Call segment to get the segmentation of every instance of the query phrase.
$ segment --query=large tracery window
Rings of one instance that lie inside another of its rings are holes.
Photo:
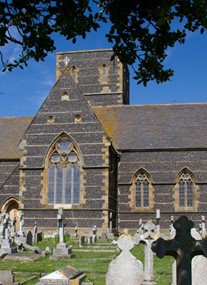
[[[80,200],[80,163],[78,155],[75,146],[68,138],[64,137],[57,142],[54,145],[49,158],[48,171],[48,204],[79,204]]]

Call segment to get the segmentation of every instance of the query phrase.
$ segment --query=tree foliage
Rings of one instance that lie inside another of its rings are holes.
[[[184,43],[188,31],[193,32],[198,30],[203,34],[207,27],[207,0],[201,0],[96,0],[56,0],[52,1],[44,0],[4,0],[0,2],[0,48],[0,57],[4,70],[11,70],[16,67],[23,68],[31,58],[37,61],[42,60],[51,52],[55,51],[54,33],[59,33],[69,40],[75,43],[78,36],[85,38],[87,33],[93,30],[97,31],[103,23],[110,23],[108,32],[106,30],[106,38],[112,44],[114,52],[114,56],[118,56],[123,63],[133,65],[138,83],[143,83],[145,86],[149,80],[154,80],[158,83],[168,80],[173,74],[172,69],[165,69],[163,63],[167,55],[167,49],[174,46],[177,43]],[[19,57],[14,59],[6,57],[2,48],[12,43],[19,47]]]

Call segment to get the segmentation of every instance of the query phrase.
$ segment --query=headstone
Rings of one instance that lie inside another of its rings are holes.
[[[8,254],[15,253],[17,252],[17,248],[14,243],[14,238],[11,238],[11,227],[9,215],[7,212],[4,217],[3,224],[3,226],[5,234],[4,238],[2,239],[1,246],[1,251]]]
[[[93,237],[92,236],[88,236],[87,239],[88,245],[91,245],[92,243]]]
[[[176,231],[173,225],[174,223],[174,218],[175,217],[171,216],[171,223],[169,228],[170,238],[171,239],[173,239],[175,237]]]
[[[102,233],[100,237],[100,241],[102,242],[106,242],[108,239],[108,235],[106,233]]]
[[[201,234],[202,238],[205,238],[207,234],[205,224],[205,216],[201,216]]]
[[[63,268],[49,274],[41,278],[37,285],[77,285],[82,283],[82,280],[87,276],[82,271],[71,266],[67,266]]]
[[[2,241],[4,237],[5,239],[5,226],[4,221],[6,213],[4,210],[1,214],[0,219],[0,244]]]
[[[32,245],[33,237],[31,230],[30,232],[29,230],[26,236],[26,244],[31,245]]]
[[[122,251],[120,255],[110,263],[106,277],[106,285],[124,285],[122,284],[131,285],[141,285],[144,280],[144,276],[143,267],[142,263],[135,258],[130,252],[134,246],[135,244],[131,235],[129,235],[127,230],[124,230],[123,234],[120,236],[117,242],[118,246],[121,250]]]
[[[95,243],[97,240],[97,228],[95,224],[93,228],[92,242],[93,243]]]
[[[172,239],[167,241],[161,238],[154,242],[152,246],[152,249],[160,259],[166,255],[173,256],[176,260],[176,279],[177,285],[192,285],[192,271],[191,262],[193,257],[197,255],[204,254],[202,255],[207,256],[207,238],[200,241],[193,238],[191,234],[191,230],[193,227],[194,223],[185,216],[181,216],[178,220],[175,221],[173,225],[176,231],[176,236]]]
[[[192,265],[192,285],[206,285],[207,283],[207,277],[206,279],[207,273],[207,258],[201,255],[196,255],[192,260],[191,267]],[[195,228],[192,228],[191,230],[191,234],[194,239],[198,240],[202,240],[202,238],[201,233],[197,232]],[[176,285],[176,261],[175,261],[172,266],[172,285]]]
[[[11,236],[14,237],[15,237],[16,233],[16,224],[17,220],[16,222],[16,217],[14,216],[11,221]]]
[[[157,209],[156,212],[156,232],[157,236],[160,236],[160,209]]]
[[[109,232],[107,234],[107,239],[113,239],[114,238],[113,229],[113,214],[114,213],[110,212],[109,217]]]
[[[85,242],[85,236],[80,236],[79,239],[79,247],[82,247]]]
[[[152,243],[157,240],[158,237],[156,232],[157,230],[157,226],[154,225],[150,219],[143,227],[143,233],[144,234],[140,235],[140,240],[143,244],[144,242],[144,253],[145,257],[144,268],[144,282],[141,284],[146,285],[155,285],[153,274],[153,253],[151,249]],[[159,214],[159,218],[157,214],[157,219],[161,218]],[[160,230],[158,227],[158,232],[160,235]]]
[[[64,242],[64,231],[63,214],[63,208],[59,208],[57,217],[58,223],[59,241],[59,242],[56,247],[53,251],[53,256],[52,254],[51,259],[66,258],[70,258],[72,254],[71,246],[69,246],[65,243]]]
[[[15,277],[13,272],[9,270],[0,270],[0,284],[5,285],[14,285],[15,283]]]
[[[74,237],[78,237],[78,226],[75,226],[75,232]]]
[[[42,237],[43,233],[42,232],[38,232],[37,235],[37,244],[40,240],[41,242],[43,238]]]
[[[144,225],[141,218],[140,217],[138,228],[137,233],[141,235],[143,234],[143,229]]]
[[[33,243],[37,243],[38,242],[37,239],[37,221],[35,221],[35,224],[33,232]]]
[[[24,228],[24,213],[21,211],[19,211],[19,225],[20,229],[19,227],[19,234],[18,232],[19,237],[25,237]]]

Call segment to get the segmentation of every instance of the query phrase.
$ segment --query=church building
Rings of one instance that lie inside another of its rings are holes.
[[[182,215],[186,215],[198,225],[207,212],[207,103],[193,104],[136,105],[129,105],[129,74],[127,66],[122,64],[117,57],[111,61],[112,49],[94,50],[58,53],[56,60],[56,81],[50,93],[34,117],[0,117],[0,212],[5,211],[18,218],[18,211],[24,212],[24,223],[26,228],[33,228],[36,220],[38,227],[49,231],[57,228],[57,210],[63,207],[66,226],[69,229],[77,226],[84,231],[91,230],[95,224],[99,231],[107,232],[111,222],[114,230],[129,229],[137,229],[140,219],[146,220],[155,218],[156,208],[161,210],[161,225],[169,227],[171,216],[177,218]]]

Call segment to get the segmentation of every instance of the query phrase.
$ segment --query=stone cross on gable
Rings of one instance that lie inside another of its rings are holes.
[[[67,56],[63,59],[63,61],[67,67],[68,63],[69,65],[70,60],[71,59]]]
[[[191,234],[191,230],[195,224],[185,216],[181,216],[178,220],[175,221],[173,225],[176,231],[176,235],[173,239],[166,241],[164,239],[160,238],[152,244],[152,249],[160,259],[166,255],[173,256],[176,260],[176,267],[177,285],[192,285],[192,278],[191,261],[194,256],[199,255],[203,255],[207,258],[207,238],[201,240],[197,240],[193,238]]]

